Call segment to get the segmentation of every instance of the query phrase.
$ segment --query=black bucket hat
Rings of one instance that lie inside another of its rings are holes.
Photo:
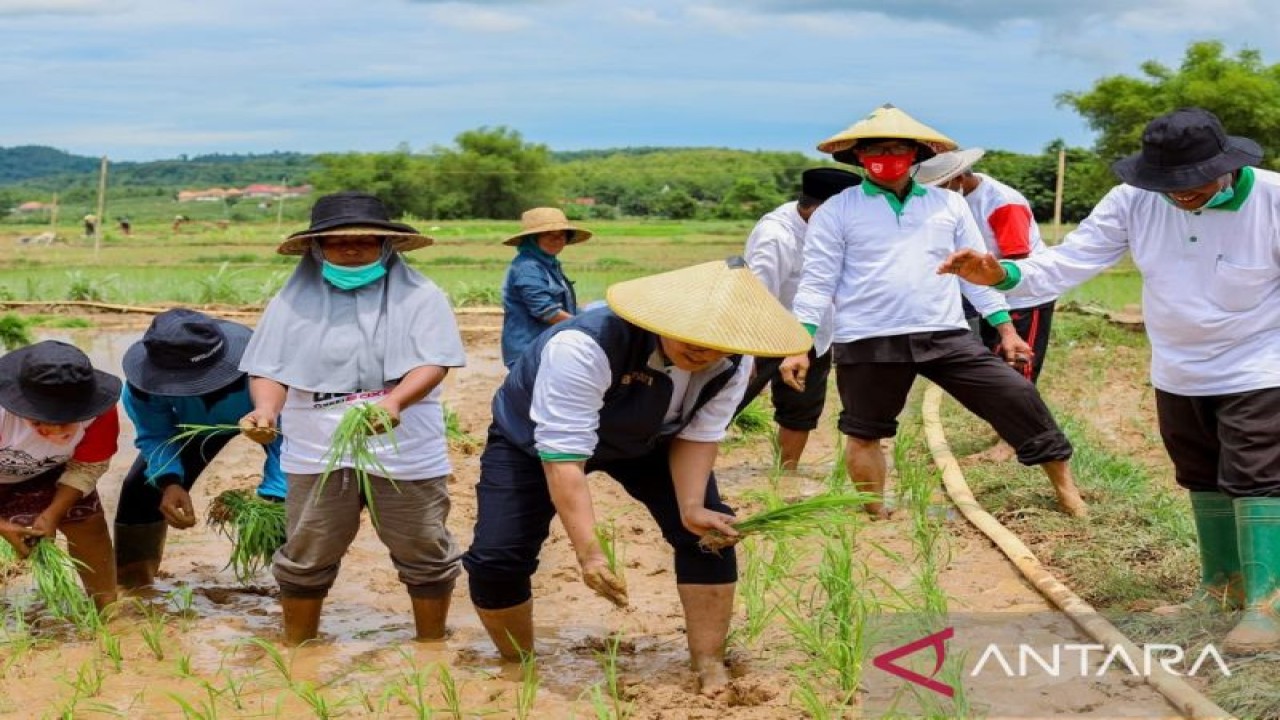
[[[75,346],[63,342],[49,340],[24,347],[0,357],[0,407],[21,417],[48,423],[64,424],[87,421],[104,413],[117,402],[121,391],[121,380],[113,375],[93,368],[89,358]]]
[[[1147,125],[1142,136],[1142,148],[1139,152],[1115,162],[1110,168],[1127,184],[1152,192],[1174,192],[1205,185],[1226,174],[1261,161],[1263,154],[1261,146],[1251,139],[1227,135],[1218,118],[1208,110],[1193,107],[1179,109],[1156,118]]]
[[[222,388],[243,377],[238,364],[252,334],[251,329],[238,323],[215,319],[196,311],[178,308],[162,312],[154,318],[141,340],[128,348],[122,362],[124,374],[130,384],[147,393],[172,396],[195,396]]]
[[[318,199],[311,211],[311,225],[306,229],[292,234],[278,247],[277,253],[287,255],[301,255],[306,251],[312,240],[330,235],[368,235],[391,238],[393,250],[399,252],[417,249],[433,244],[433,239],[423,235],[410,225],[391,221],[386,207],[380,199],[368,193],[348,191],[326,195]]]

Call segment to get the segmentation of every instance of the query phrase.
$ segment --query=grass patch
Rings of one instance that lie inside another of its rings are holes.
[[[0,314],[0,348],[7,350],[13,350],[31,344],[33,340],[30,330],[31,325],[30,321],[19,315],[11,313]]]

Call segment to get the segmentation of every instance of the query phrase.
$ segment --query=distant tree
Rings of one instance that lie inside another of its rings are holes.
[[[1206,108],[1218,116],[1229,133],[1249,137],[1267,148],[1280,148],[1280,64],[1266,65],[1257,50],[1242,49],[1233,57],[1226,55],[1223,42],[1204,41],[1190,44],[1179,69],[1172,69],[1154,61],[1143,62],[1141,69],[1145,77],[1113,76],[1102,78],[1088,92],[1067,92],[1058,96],[1059,102],[1076,110],[1099,134],[1095,149],[1105,163],[1139,150],[1143,128],[1154,117],[1180,107],[1195,106]],[[1273,153],[1265,162],[1272,168],[1280,168],[1280,157]]]
[[[751,177],[739,177],[724,195],[716,209],[716,216],[725,219],[735,219],[758,218],[781,203],[783,197],[773,185]]]
[[[320,155],[317,160],[322,170],[315,177],[316,193],[329,193],[350,190],[364,191],[378,196],[386,205],[393,216],[411,213],[423,217],[432,217],[434,209],[431,205],[433,197],[428,184],[429,173],[428,160],[410,153],[407,146],[403,145],[393,153],[356,153]]]
[[[550,153],[545,145],[524,142],[520,132],[504,127],[482,128],[460,133],[455,140],[456,148],[437,148],[432,152],[434,184],[440,197],[441,217],[479,217],[501,219],[515,219],[527,208],[554,203],[557,197],[555,175],[552,171]]]
[[[698,201],[688,192],[679,188],[673,188],[661,193],[656,197],[652,208],[654,212],[665,217],[678,220],[691,219],[697,216],[699,208]]]

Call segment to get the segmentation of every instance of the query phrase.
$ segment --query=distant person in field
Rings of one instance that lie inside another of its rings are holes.
[[[82,220],[84,228],[84,237],[91,238],[96,235],[98,219],[96,215],[92,214],[86,214]]]
[[[68,552],[78,562],[77,573],[99,611],[115,600],[117,593],[112,541],[96,486],[118,449],[119,422],[116,407],[122,384],[117,377],[93,368],[88,357],[74,346],[56,341],[45,341],[15,350],[0,358],[0,535],[24,558],[34,543],[44,539],[52,541],[60,530],[67,539]]]
[[[1264,153],[1256,141],[1227,134],[1216,116],[1201,108],[1182,108],[1153,119],[1145,128],[1140,151],[1114,163],[1111,168],[1125,183],[1111,190],[1062,244],[1023,260],[1005,260],[970,247],[948,257],[938,270],[1007,291],[1011,295],[1050,296],[1082,284],[1129,255],[1143,277],[1143,314],[1152,349],[1151,371],[1161,435],[1174,466],[1177,483],[1188,490],[1197,528],[1202,566],[1200,588],[1190,603],[1214,610],[1245,608],[1242,620],[1224,639],[1223,650],[1244,654],[1280,651],[1280,174],[1258,168]]]
[[[915,178],[917,182],[957,192],[964,197],[981,231],[987,251],[1002,259],[1016,260],[1030,257],[1046,249],[1029,203],[1023,195],[1013,188],[991,176],[975,172],[971,168],[985,153],[980,147],[941,153],[919,165]],[[1034,383],[1038,380],[1047,354],[1052,321],[1057,294],[1008,298],[1011,321],[1017,333],[1032,349],[1031,362],[1021,365],[1022,374]],[[1001,350],[1001,339],[995,327],[979,317],[979,333],[984,344],[998,355]]]
[[[541,334],[516,363],[493,399],[493,420],[481,461],[474,540],[463,559],[476,612],[505,661],[516,662],[534,650],[532,579],[552,518],[558,515],[576,554],[585,584],[620,607],[628,603],[625,581],[610,568],[595,531],[597,520],[586,475],[596,470],[608,474],[648,509],[673,551],[676,587],[684,613],[688,651],[703,694],[720,694],[730,681],[723,655],[732,612],[737,569],[732,547],[717,554],[701,548],[698,538],[713,530],[733,538],[731,509],[721,501],[713,471],[718,449],[751,373],[751,356],[781,357],[805,352],[811,343],[805,331],[750,272],[741,258],[732,258],[615,284],[607,290],[607,307],[587,311]]]
[[[122,216],[118,218],[118,223],[121,231],[126,237],[131,236],[132,227],[130,218],[126,216]]]
[[[317,638],[321,608],[359,526],[366,500],[355,469],[369,470],[374,526],[410,596],[417,640],[442,639],[455,580],[461,571],[458,545],[445,525],[450,505],[447,483],[450,475],[440,384],[451,369],[466,364],[462,340],[447,297],[434,283],[410,267],[400,254],[434,242],[408,225],[392,221],[378,197],[354,191],[322,196],[313,207],[310,227],[290,236],[277,250],[301,259],[283,289],[270,301],[245,351],[239,368],[249,374],[254,409],[241,420],[247,436],[265,444],[283,432],[282,467],[287,475],[287,542],[274,556],[273,573],[279,585],[286,642],[294,645]],[[381,467],[369,467],[351,457],[330,458],[334,432],[347,410],[374,402],[390,415],[391,426],[367,439]],[[337,467],[326,477],[331,462]]]
[[[126,382],[121,401],[136,430],[135,444],[140,452],[122,482],[115,521],[116,557],[120,585],[129,589],[152,585],[163,556],[168,527],[187,530],[198,523],[189,492],[200,474],[236,434],[212,433],[182,442],[173,442],[185,425],[234,425],[253,408],[249,393],[249,377],[237,367],[253,331],[244,325],[212,318],[194,310],[174,309],[156,315],[140,341],[129,347],[122,361]],[[282,502],[286,494],[285,478],[280,468],[280,441],[278,437],[266,445],[258,496]]]
[[[800,197],[776,208],[758,221],[747,239],[744,257],[751,271],[786,308],[791,309],[801,276],[805,237],[809,218],[828,198],[860,183],[863,178],[855,173],[835,168],[816,168],[802,172]],[[741,412],[766,386],[770,387],[775,421],[778,426],[779,463],[784,470],[793,471],[797,468],[811,431],[817,427],[824,407],[831,361],[831,325],[828,317],[809,352],[809,367],[806,374],[790,376],[795,385],[790,385],[782,380],[778,370],[785,360],[781,358],[756,358],[755,373],[736,412]]]
[[[884,493],[887,469],[879,440],[897,435],[897,420],[917,374],[932,380],[993,427],[1015,449],[1020,463],[1040,466],[1051,481],[1061,510],[1080,517],[1088,512],[1070,472],[1071,445],[1032,384],[1014,368],[1031,361],[1031,348],[1018,336],[1010,320],[1007,304],[998,292],[936,274],[937,259],[962,248],[983,249],[982,235],[961,196],[919,184],[910,175],[912,165],[956,146],[952,140],[888,104],[817,146],[836,160],[864,167],[866,178],[860,186],[829,199],[809,219],[801,281],[793,303],[796,316],[816,334],[824,322],[832,323],[836,374],[842,406],[838,427],[847,438],[845,462],[849,476],[860,490],[877,494]],[[1003,360],[991,354],[970,332],[961,308],[962,292],[999,333]],[[784,379],[804,371],[808,358],[781,368]],[[873,503],[867,510],[880,518],[890,515],[884,503]]]
[[[503,364],[510,368],[529,344],[547,328],[569,319],[578,313],[576,294],[557,257],[567,245],[584,242],[592,237],[592,231],[571,224],[560,209],[541,206],[522,213],[520,232],[505,240],[503,244],[517,247],[517,253],[507,271],[502,290],[504,316],[501,343]]]

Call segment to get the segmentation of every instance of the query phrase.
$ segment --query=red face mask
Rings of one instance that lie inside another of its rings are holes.
[[[915,152],[904,155],[891,155],[869,156],[858,155],[860,160],[869,177],[873,180],[884,183],[892,183],[900,180],[907,175],[915,158]]]

